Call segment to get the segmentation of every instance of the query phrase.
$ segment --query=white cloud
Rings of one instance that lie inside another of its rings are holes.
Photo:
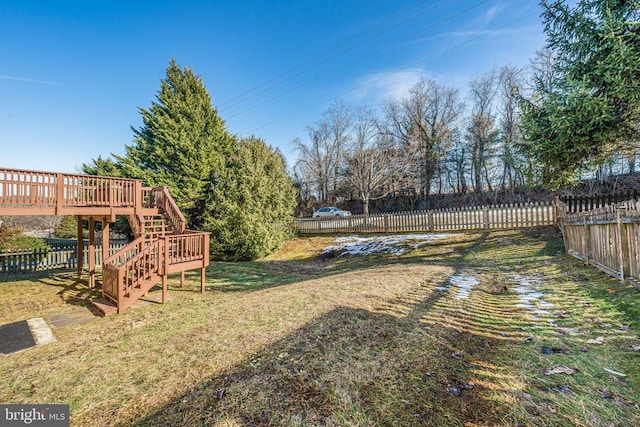
[[[489,8],[485,14],[484,13],[483,20],[484,24],[487,24],[491,22],[497,13],[499,9],[499,8],[494,6],[494,7]]]

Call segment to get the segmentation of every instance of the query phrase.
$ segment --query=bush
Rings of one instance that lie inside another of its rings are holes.
[[[224,165],[216,169],[216,174],[211,181],[211,189],[207,205],[204,229],[211,232],[211,258],[228,261],[253,260],[265,256],[277,249],[286,239],[292,236],[293,213],[296,203],[296,191],[292,181],[287,175],[284,161],[280,153],[266,145],[262,140],[252,138],[239,141],[235,150],[224,161]]]
[[[61,238],[77,238],[77,216],[64,216],[62,220],[54,230],[54,236]]]
[[[48,247],[43,239],[24,235],[21,229],[7,225],[6,223],[0,224],[0,251],[17,251],[41,249],[48,249]]]

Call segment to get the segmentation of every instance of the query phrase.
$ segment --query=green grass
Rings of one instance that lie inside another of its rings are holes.
[[[188,273],[186,287],[180,288],[177,278],[170,279],[170,303],[132,309],[120,315],[54,330],[58,342],[0,358],[0,403],[70,403],[72,425],[336,426],[518,426],[640,426],[640,352],[630,349],[640,344],[640,294],[635,290],[563,254],[562,241],[554,227],[533,230],[456,234],[400,256],[345,257],[323,260],[317,255],[333,240],[328,237],[297,238],[263,261],[248,263],[212,263],[207,272],[207,293],[199,295],[199,273]],[[0,282],[1,323],[58,313],[84,304],[92,293],[66,273],[15,278]],[[538,278],[550,315],[534,317],[520,303],[515,275]],[[480,281],[467,298],[456,299],[456,290],[438,291],[455,274],[472,275]],[[572,368],[573,374],[544,374],[555,367]],[[587,340],[603,336],[602,344],[587,344]],[[609,373],[604,368],[623,373],[625,377]]]

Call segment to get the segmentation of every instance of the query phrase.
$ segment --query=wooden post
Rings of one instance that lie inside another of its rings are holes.
[[[134,211],[136,216],[140,214],[142,210],[143,204],[142,183],[140,180],[136,180],[134,184]]]
[[[483,216],[484,228],[485,230],[489,229],[489,213],[487,205],[482,208]]]
[[[90,289],[93,289],[95,286],[95,220],[93,217],[89,217],[89,249],[88,254],[89,276],[89,280],[88,284]]]
[[[182,289],[183,288],[185,283],[185,271],[181,271],[180,285]]]
[[[625,270],[624,266],[625,262],[625,252],[624,248],[625,248],[623,232],[622,233],[623,225],[622,221],[623,213],[626,208],[624,207],[618,207],[616,212],[617,216],[617,236],[619,245],[618,250],[618,258],[620,270],[620,274],[619,279],[623,284],[625,280],[624,272]]]
[[[590,228],[588,224],[587,223],[587,216],[585,213],[584,218],[584,237],[585,245],[584,244],[585,251],[585,255],[584,253],[586,265],[589,265],[590,247],[590,239],[591,241],[590,232]]]
[[[210,235],[209,233],[205,233],[203,238],[204,242],[203,253],[204,254],[203,259],[203,266],[201,269],[201,294],[205,292],[206,271],[206,267],[209,265],[210,249],[209,243]]]
[[[107,218],[102,219],[102,264],[104,267],[104,262],[109,256],[109,248],[110,240],[109,236],[110,230],[110,224]]]
[[[64,179],[62,173],[58,173],[56,176],[56,202],[55,215],[61,215],[62,209],[64,205]]]
[[[102,261],[103,275],[104,273],[104,269],[105,261],[109,256],[109,251],[110,241],[109,237],[110,229],[110,224],[107,218],[103,218],[102,223]],[[104,289],[104,275],[101,281]]]
[[[82,216],[78,215],[77,218],[77,259],[76,257],[77,265],[77,278],[79,281],[82,277],[84,252],[83,231],[83,220]]]
[[[162,300],[163,304],[167,302],[168,284],[169,257],[169,252],[167,242],[167,237],[163,236],[160,240],[162,253],[164,254],[163,261],[164,265],[162,273]]]

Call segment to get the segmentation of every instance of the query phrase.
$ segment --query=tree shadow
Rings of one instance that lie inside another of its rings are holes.
[[[249,292],[297,283],[311,279],[317,279],[335,276],[351,271],[373,269],[391,265],[404,264],[409,265],[422,264],[426,262],[435,265],[449,265],[457,263],[452,258],[461,258],[468,252],[481,245],[486,240],[488,233],[482,233],[478,236],[474,235],[467,235],[455,243],[454,248],[442,253],[442,248],[447,248],[452,246],[451,242],[445,242],[433,241],[423,247],[436,253],[423,252],[418,254],[411,252],[403,256],[387,255],[369,255],[365,256],[357,255],[326,258],[322,256],[321,251],[312,256],[292,261],[281,261],[265,260],[246,262],[212,262],[206,270],[207,290],[222,292]],[[199,272],[192,271],[185,274],[192,281],[199,280]]]
[[[76,306],[92,308],[91,299],[98,298],[101,296],[101,288],[97,286],[93,288],[89,288],[88,279],[78,279],[76,271],[58,270],[54,270],[39,274],[35,276],[30,275],[27,279],[32,280],[47,286],[59,288],[57,294],[64,303],[72,306]]]
[[[459,312],[452,314],[446,293],[436,290],[434,285],[444,285],[449,277],[443,277],[441,283],[432,283],[425,289],[417,289],[383,302],[373,310],[341,306],[314,319],[295,331],[225,371],[212,376],[174,399],[145,418],[134,422],[138,426],[174,425],[193,426],[347,425],[402,425],[425,426],[458,425],[492,425],[511,409],[508,400],[498,401],[495,378],[506,374],[500,372],[502,367],[491,362],[492,357],[504,344],[518,341],[522,324],[514,321],[511,313],[501,311],[501,303],[490,305],[475,301]],[[495,325],[496,317],[505,320],[506,325]]]

